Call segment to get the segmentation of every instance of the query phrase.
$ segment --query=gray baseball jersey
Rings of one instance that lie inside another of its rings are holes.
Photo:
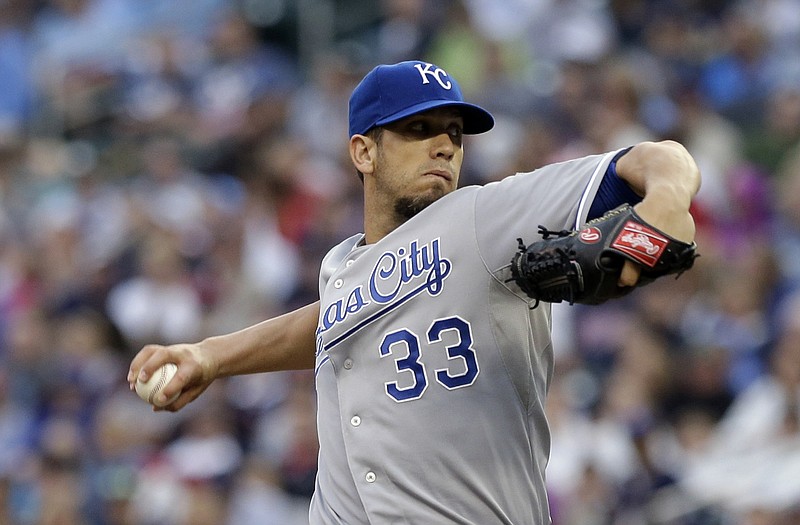
[[[373,245],[363,245],[363,235],[356,235],[331,250],[323,260],[320,277],[321,312],[317,332],[316,380],[320,450],[317,483],[310,511],[311,524],[545,524],[550,522],[544,475],[551,441],[543,407],[553,367],[550,305],[532,309],[529,299],[509,280],[509,264],[520,236],[529,242],[539,238],[538,224],[554,229],[571,228],[582,222],[614,152],[560,163],[481,186],[464,187],[444,197]]]

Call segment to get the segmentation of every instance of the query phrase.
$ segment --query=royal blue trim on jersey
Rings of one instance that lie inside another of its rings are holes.
[[[601,216],[607,211],[615,208],[624,203],[635,204],[641,202],[642,197],[635,193],[631,187],[622,179],[618,175],[616,169],[617,160],[630,150],[633,147],[629,147],[617,153],[609,164],[587,215],[587,221]]]
[[[316,376],[323,365],[330,361],[330,356],[326,356],[316,365],[314,375]]]
[[[577,213],[575,220],[574,229],[580,229],[587,219],[588,213],[588,208],[592,206],[589,200],[590,194],[593,200],[596,191],[605,175],[608,165],[611,161],[617,155],[618,151],[613,151],[605,154],[594,170],[580,198]]]
[[[363,320],[339,336],[324,345],[323,349],[327,351],[339,344],[366,326],[370,324],[424,291],[429,290],[430,286],[429,282],[425,282],[400,299],[392,303]]]

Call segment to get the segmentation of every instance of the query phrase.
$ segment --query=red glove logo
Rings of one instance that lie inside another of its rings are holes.
[[[600,241],[602,237],[602,233],[598,228],[594,227],[587,227],[580,231],[579,236],[580,241],[586,244],[594,244]]]
[[[668,240],[655,231],[642,225],[632,221],[628,221],[612,244],[612,247],[617,249],[627,254],[640,263],[649,267],[654,267],[658,261],[669,242]]]

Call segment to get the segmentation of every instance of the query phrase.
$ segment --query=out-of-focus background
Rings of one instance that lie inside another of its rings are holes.
[[[496,113],[497,129],[468,141],[464,184],[483,183],[566,158],[605,151],[649,139],[682,140],[701,166],[705,181],[695,204],[701,259],[678,280],[664,279],[617,302],[598,307],[555,308],[557,369],[547,407],[554,434],[549,479],[554,525],[796,525],[800,518],[800,0],[693,1],[679,0],[1,0],[0,5],[0,525],[303,525],[314,479],[316,456],[313,377],[304,372],[221,379],[197,401],[178,414],[154,413],[127,388],[125,377],[131,356],[145,343],[191,341],[240,328],[315,300],[318,263],[329,247],[361,228],[361,186],[346,156],[347,98],[358,79],[375,64],[413,58],[432,60],[458,79],[467,97]]]

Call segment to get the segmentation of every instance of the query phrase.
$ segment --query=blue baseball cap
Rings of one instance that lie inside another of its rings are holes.
[[[465,102],[458,83],[438,66],[426,62],[416,61],[406,61],[390,65],[380,65],[371,70],[362,80],[354,90],[349,100],[349,135],[364,134],[374,127],[384,125],[415,114],[439,107],[457,107],[464,118],[464,134],[478,134],[490,130],[494,124],[494,119],[488,111],[476,105]]]

